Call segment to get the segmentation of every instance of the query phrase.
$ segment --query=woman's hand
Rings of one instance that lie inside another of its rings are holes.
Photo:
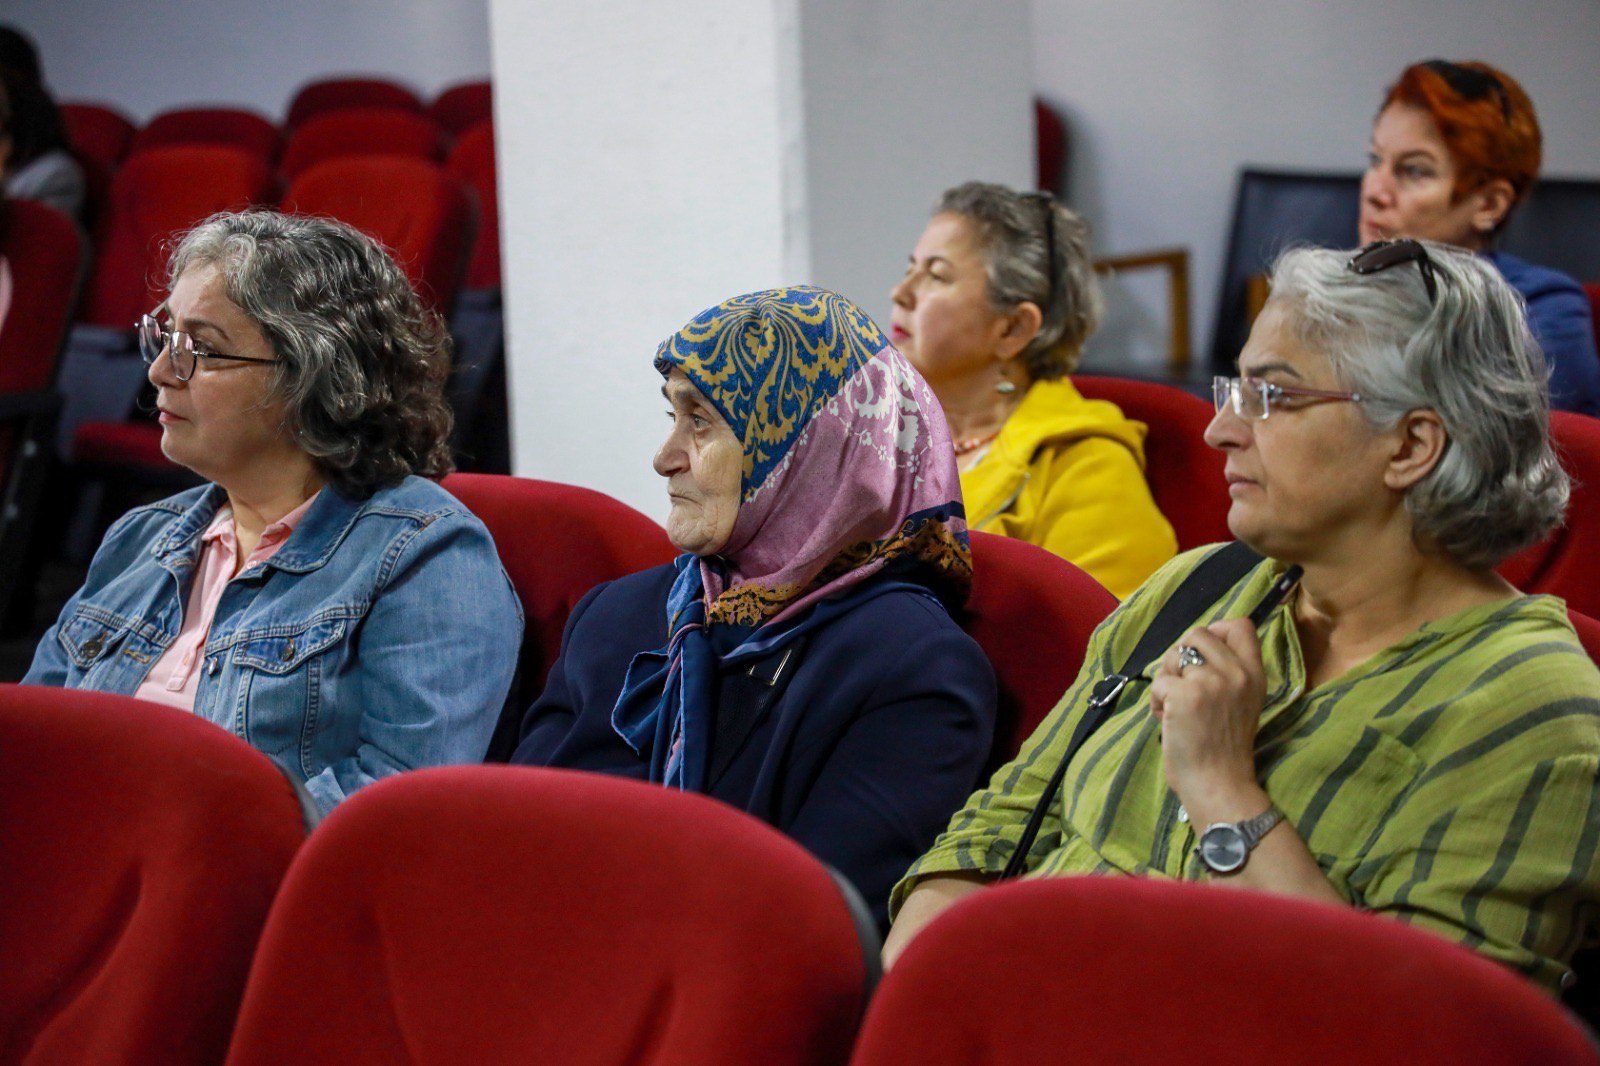
[[[1150,709],[1161,723],[1164,767],[1169,785],[1199,824],[1213,813],[1228,821],[1261,814],[1257,809],[1233,809],[1237,804],[1252,805],[1262,793],[1255,773],[1254,742],[1265,700],[1265,680],[1257,634],[1249,620],[1241,617],[1190,630],[1162,660],[1150,689]],[[1204,663],[1180,664],[1180,649],[1188,646],[1198,653]]]

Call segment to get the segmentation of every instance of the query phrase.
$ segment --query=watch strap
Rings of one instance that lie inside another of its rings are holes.
[[[1252,850],[1268,832],[1283,820],[1285,815],[1273,804],[1261,815],[1235,823],[1245,840],[1248,848]]]

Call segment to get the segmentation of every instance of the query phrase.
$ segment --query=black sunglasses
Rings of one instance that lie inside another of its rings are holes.
[[[1056,288],[1057,266],[1057,251],[1055,209],[1055,196],[1047,191],[1040,191],[1030,195],[1041,205],[1044,220],[1043,231],[1047,254],[1047,283],[1048,301],[1053,302]],[[1048,305],[1044,310],[1048,313]]]
[[[1375,274],[1400,264],[1416,262],[1431,306],[1437,303],[1437,285],[1434,266],[1425,246],[1416,240],[1407,238],[1374,242],[1364,247],[1348,261],[1349,269],[1359,275]]]
[[[1440,59],[1425,61],[1421,65],[1439,76],[1459,96],[1468,101],[1476,101],[1492,95],[1497,99],[1505,122],[1509,124],[1511,120],[1511,107],[1508,94],[1504,86],[1496,77],[1483,71]]]

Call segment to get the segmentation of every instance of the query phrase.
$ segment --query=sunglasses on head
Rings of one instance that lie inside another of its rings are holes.
[[[1425,246],[1417,240],[1404,238],[1374,242],[1364,247],[1348,261],[1349,270],[1359,275],[1369,275],[1378,273],[1400,264],[1416,263],[1431,306],[1437,303],[1437,287],[1434,265]]]
[[[1493,95],[1497,99],[1504,120],[1509,124],[1511,119],[1511,109],[1509,97],[1503,84],[1494,76],[1486,72],[1441,59],[1425,61],[1422,66],[1439,76],[1459,96],[1465,100],[1476,101]]]

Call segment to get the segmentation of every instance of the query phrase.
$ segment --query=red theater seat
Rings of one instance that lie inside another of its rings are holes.
[[[492,87],[488,80],[455,85],[443,91],[429,107],[429,113],[437,124],[452,135],[459,135],[479,122],[491,120],[492,114]]]
[[[1085,397],[1113,401],[1128,418],[1144,423],[1150,430],[1145,441],[1146,475],[1156,504],[1174,528],[1180,551],[1233,539],[1226,522],[1230,501],[1223,472],[1224,456],[1204,443],[1203,434],[1214,413],[1210,404],[1181,389],[1157,383],[1099,376],[1075,375],[1071,381]]]
[[[1063,181],[1068,160],[1067,155],[1068,136],[1065,124],[1058,112],[1041,99],[1035,98],[1033,102],[1035,123],[1036,149],[1036,188],[1057,195],[1064,195]]]
[[[291,782],[265,757],[225,731],[191,714],[115,695],[0,684],[0,959],[0,1061],[35,1063],[217,1063],[226,1050],[249,966],[269,905],[306,831],[305,810]],[[114,639],[102,654],[122,654]]]
[[[1557,410],[1551,414],[1551,432],[1562,464],[1572,478],[1572,491],[1563,526],[1546,540],[1512,557],[1496,569],[1509,581],[1526,592],[1547,593],[1562,597],[1571,609],[1600,618],[1600,525],[1600,419]]]
[[[282,148],[282,135],[275,124],[254,112],[232,108],[185,108],[166,112],[152,119],[133,139],[129,154],[135,154],[155,148],[197,144],[222,145],[237,148],[258,156],[269,163],[275,162]]]
[[[23,568],[44,482],[48,441],[61,400],[54,387],[62,348],[74,311],[87,249],[73,220],[50,207],[27,199],[0,202],[0,257],[7,261],[12,281],[12,306],[0,326],[0,619],[6,618],[16,589],[30,584]]]
[[[309,119],[294,129],[285,148],[281,168],[282,177],[291,181],[318,163],[343,157],[387,155],[411,157],[436,162],[443,158],[443,133],[431,118],[418,113],[390,108],[353,108],[329,112]]]
[[[983,649],[998,675],[1000,699],[990,769],[1010,760],[1071,685],[1079,671],[1090,634],[1117,607],[1117,600],[1091,577],[1076,566],[1034,545],[997,535],[973,532],[971,536],[975,582],[962,625]]]
[[[297,177],[284,196],[284,209],[300,214],[331,217],[346,222],[389,248],[425,300],[442,313],[448,313],[461,282],[472,237],[473,207],[465,185],[438,166],[421,159],[377,156],[335,159],[316,165]]]
[[[259,157],[236,148],[216,146],[178,146],[148,150],[128,159],[114,179],[106,234],[89,286],[83,319],[90,324],[132,331],[138,318],[165,299],[164,271],[170,240],[215,212],[240,210],[270,202],[273,183],[269,165]]]
[[[949,1066],[1037,1066],[1041,1063],[1086,1064],[1257,1063],[1279,1065],[1338,1063],[1407,1066],[1419,1063],[1495,1063],[1507,1066],[1594,1066],[1600,1058],[1587,1035],[1551,997],[1511,971],[1436,936],[1382,916],[1239,889],[1131,878],[1077,877],[1024,882],[980,892],[936,920],[908,947],[875,996],[853,1059],[855,1066],[935,1062]]]
[[[663,530],[650,518],[615,499],[590,489],[546,481],[489,474],[452,474],[441,484],[485,523],[526,613],[523,644],[517,678],[491,748],[491,758],[505,759],[514,750],[523,712],[543,690],[545,680],[559,653],[563,630],[571,610],[594,585],[670,561],[677,554]]]
[[[731,807],[698,795],[594,774],[510,767],[458,767],[406,773],[365,788],[331,814],[296,859],[275,905],[252,970],[228,1063],[237,1066],[307,1061],[355,1063],[558,1063],[579,1066],[662,1064],[795,1066],[845,1061],[867,989],[867,953],[846,898],[821,864],[783,835]]]
[[[69,140],[76,152],[109,167],[115,167],[126,155],[136,131],[135,125],[120,111],[100,104],[79,102],[61,104],[59,110],[66,126]]]
[[[447,170],[466,184],[476,195],[479,208],[477,234],[467,272],[465,287],[470,290],[497,289],[501,284],[496,163],[493,123],[485,119],[461,134],[447,161]]]
[[[291,129],[318,115],[348,108],[375,107],[392,108],[421,113],[424,109],[422,102],[413,91],[391,80],[379,78],[342,77],[318,80],[304,85],[296,94],[290,104],[285,125]]]

